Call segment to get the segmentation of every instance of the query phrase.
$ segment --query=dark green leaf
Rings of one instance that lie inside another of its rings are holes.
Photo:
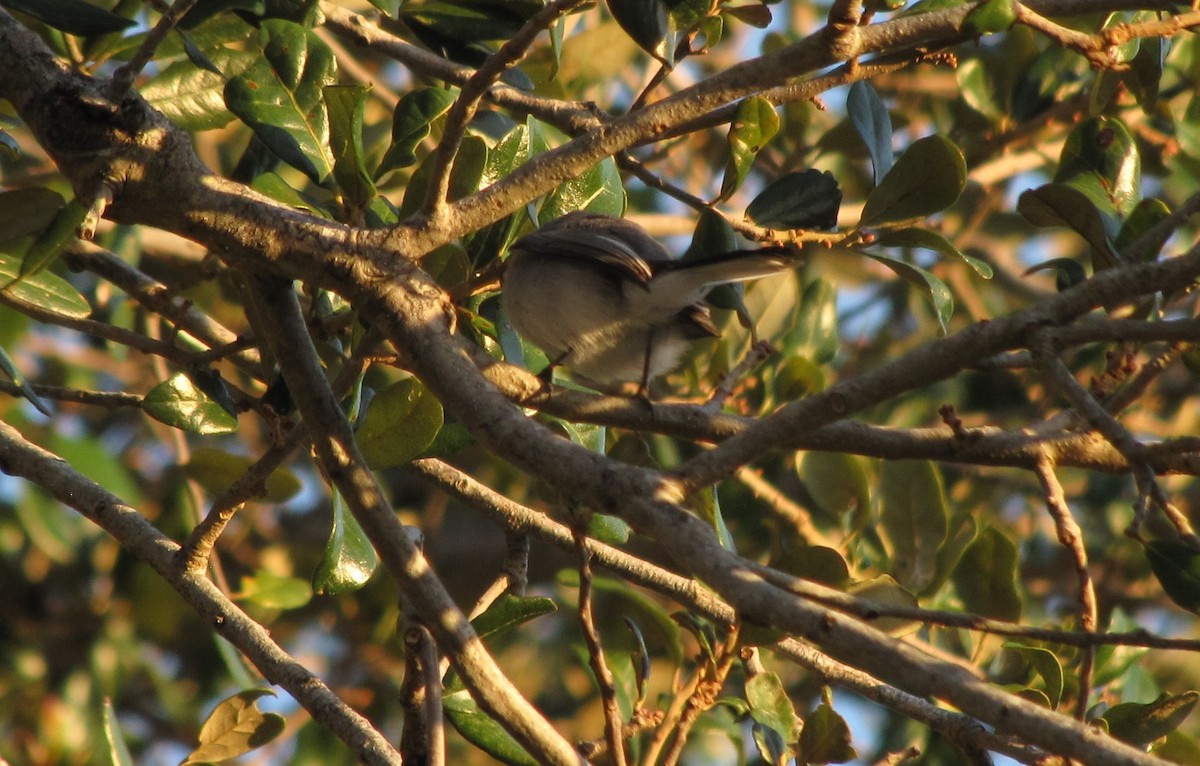
[[[1020,596],[1016,588],[1017,550],[1013,542],[995,528],[986,527],[964,553],[952,576],[955,588],[968,611],[995,619],[1014,621],[1020,617],[1022,607]]]
[[[668,3],[663,0],[608,0],[607,4],[611,13],[621,27],[640,47],[669,68],[674,65],[674,56],[676,45],[676,35],[668,9]]]
[[[67,246],[73,244],[78,237],[79,229],[89,209],[77,200],[73,199],[56,212],[54,219],[47,228],[38,235],[23,256],[18,279],[22,281],[38,273],[56,261]]]
[[[769,184],[747,207],[746,216],[755,223],[763,227],[779,229],[809,229],[828,230],[836,226],[842,198],[842,193],[832,173],[811,169],[790,173]]]
[[[322,89],[334,81],[336,67],[332,51],[315,33],[295,23],[279,19],[262,21],[258,41],[264,57],[227,83],[224,94],[227,107],[255,131],[256,135],[283,161],[305,173],[319,184],[330,175],[334,166],[329,147],[328,122]]]
[[[1072,130],[1062,151],[1058,169],[1052,181],[1070,186],[1086,195],[1104,215],[1125,216],[1138,201],[1140,194],[1140,156],[1134,139],[1120,121],[1106,117],[1095,117],[1084,121]]]
[[[793,550],[771,562],[772,568],[800,578],[810,580],[833,588],[842,589],[850,584],[849,565],[841,553],[832,548],[821,546],[806,546]]]
[[[366,167],[366,159],[362,138],[364,109],[371,86],[358,84],[325,86],[324,93],[329,122],[330,146],[334,161],[333,174],[345,203],[354,209],[363,210],[375,198],[376,190],[371,176]]]
[[[112,13],[102,8],[82,0],[4,0],[0,4],[10,9],[27,14],[50,27],[75,35],[89,37],[120,32],[134,25],[135,21]]]
[[[507,593],[498,599],[480,615],[471,621],[478,636],[482,638],[500,634],[543,615],[557,611],[557,606],[553,600],[545,597],[519,597]]]
[[[1200,552],[1182,540],[1165,539],[1152,541],[1146,544],[1145,549],[1151,568],[1168,596],[1180,607],[1196,613],[1200,613]]]
[[[923,228],[912,227],[903,229],[883,231],[874,244],[885,247],[921,248],[930,250],[946,256],[961,259],[983,278],[990,279],[994,273],[990,265],[979,259],[969,256],[958,249],[939,233]]]
[[[222,404],[204,392],[187,373],[180,372],[151,389],[142,401],[143,410],[154,419],[179,429],[203,435],[231,434],[237,430],[237,417],[229,412]]]
[[[1000,93],[992,70],[993,66],[986,59],[973,57],[959,64],[956,70],[956,74],[962,98],[971,108],[993,121],[997,121],[1007,116],[1000,104],[1007,101],[1004,93]]]
[[[635,650],[631,655],[631,662],[635,671],[635,682],[638,696],[636,701],[640,704],[646,701],[647,686],[651,671],[651,660],[642,631],[636,622],[626,615],[623,620],[633,636],[636,646]]]
[[[1102,716],[1108,725],[1109,733],[1118,739],[1138,747],[1144,747],[1176,730],[1189,715],[1200,697],[1200,692],[1188,691],[1178,695],[1163,694],[1152,703],[1142,704],[1129,702],[1115,705]]]
[[[498,761],[509,766],[538,766],[539,762],[530,756],[508,732],[482,710],[466,690],[461,690],[445,696],[443,700],[443,707],[447,718],[457,731],[468,741]]]
[[[1055,279],[1056,289],[1061,292],[1083,282],[1087,279],[1087,273],[1083,266],[1076,260],[1069,258],[1055,258],[1032,267],[1024,272],[1025,276],[1042,271],[1051,270],[1055,272]]]
[[[235,117],[226,107],[224,92],[227,78],[241,74],[260,58],[255,53],[231,48],[218,48],[207,52],[208,60],[222,72],[214,73],[189,60],[175,61],[167,66],[140,89],[144,98],[180,127],[190,130],[208,130],[222,127]],[[253,31],[248,25],[243,25],[249,34]]]
[[[823,702],[805,718],[799,741],[799,760],[808,764],[844,763],[857,758],[857,754],[851,743],[851,733],[845,721],[830,704]]]
[[[756,747],[763,761],[769,764],[780,764],[788,762],[791,754],[786,742],[779,732],[758,722],[753,722],[751,729],[751,734]]]
[[[868,478],[861,459],[856,456],[837,452],[808,451],[804,453],[800,463],[800,472],[809,493],[827,514],[836,517],[846,514],[857,517],[870,508],[870,494]]]
[[[373,546],[353,515],[348,509],[340,492],[334,490],[332,501],[333,514],[330,535],[312,578],[312,587],[315,592],[326,595],[338,595],[358,590],[366,584],[378,566],[378,557]]]
[[[199,736],[199,746],[184,760],[183,765],[211,763],[227,760],[251,751],[272,741],[283,731],[285,721],[282,716],[272,713],[264,713],[257,708],[257,700],[264,695],[276,696],[270,689],[255,689],[237,693],[219,703],[202,726]]]
[[[432,122],[448,110],[456,97],[456,91],[434,87],[426,87],[413,90],[401,97],[394,110],[390,145],[374,175],[377,179],[388,171],[413,165],[416,161],[416,147],[430,134]]]
[[[1135,258],[1140,262],[1155,260],[1173,233],[1169,229],[1153,240],[1146,243],[1135,253],[1127,251],[1133,242],[1170,216],[1170,210],[1163,201],[1153,198],[1145,198],[1138,202],[1118,232],[1114,243],[1115,247],[1125,260]]]
[[[940,135],[932,135],[914,142],[899,158],[866,200],[859,226],[873,226],[925,217],[945,209],[957,200],[965,186],[967,169],[964,157],[956,145]]]
[[[893,135],[891,121],[886,108],[875,89],[865,80],[859,80],[850,87],[846,107],[849,118],[866,145],[872,161],[876,184],[888,173],[894,162],[892,142]]]
[[[1057,710],[1064,688],[1064,675],[1062,665],[1057,656],[1046,648],[1027,646],[1013,642],[1006,642],[1003,647],[1021,655],[1043,680],[1049,708]]]
[[[64,199],[56,191],[43,187],[30,187],[0,192],[0,246],[23,237],[43,231],[55,220],[56,215],[65,205]]]
[[[440,402],[416,378],[408,378],[391,385],[372,400],[356,434],[358,444],[370,466],[376,469],[402,465],[421,455],[432,443],[443,422],[443,411]]]
[[[949,511],[940,474],[930,461],[885,461],[881,464],[879,482],[880,523],[889,543],[892,573],[901,584],[913,591],[919,591],[931,581],[936,570],[936,554],[947,536]]]
[[[942,280],[923,268],[902,260],[876,253],[865,252],[863,254],[887,266],[908,282],[923,292],[933,308],[943,333],[948,332],[948,323],[953,313],[954,304],[951,292]]]
[[[758,153],[780,129],[780,119],[773,104],[765,98],[755,96],[743,100],[739,104],[727,136],[730,156],[726,166],[719,199],[726,199],[739,188],[748,174]]]
[[[473,135],[467,135],[462,140],[451,171],[449,197],[452,202],[476,191],[480,188],[488,155],[487,143],[483,138]],[[436,155],[431,154],[424,159],[408,182],[399,211],[401,216],[411,215],[419,210],[425,199]]]

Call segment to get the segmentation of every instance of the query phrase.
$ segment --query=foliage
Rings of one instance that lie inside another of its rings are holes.
[[[1200,586],[1200,481],[1196,212],[1200,212],[1200,50],[1191,32],[1200,15],[1178,3],[983,0],[830,2],[747,0],[381,0],[349,4],[283,0],[200,0],[173,4],[0,1],[0,470],[0,762],[64,764],[210,762],[242,756],[264,763],[444,762],[613,763],[985,763],[996,754],[1023,763],[1196,763]],[[549,359],[514,333],[499,305],[497,279],[510,245],[535,227],[576,209],[628,217],[689,258],[769,243],[803,255],[792,271],[710,296],[723,336],[703,341],[643,399],[602,395],[567,377],[533,378]]]

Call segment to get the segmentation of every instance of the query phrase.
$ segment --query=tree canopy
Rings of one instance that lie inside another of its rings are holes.
[[[1195,4],[1136,0],[406,0],[335,3],[310,0],[0,0],[0,685],[0,759],[16,763],[257,763],[1200,764],[1200,623],[1200,319],[1195,288],[1200,277],[1200,61]],[[498,300],[503,264],[514,241],[576,210],[626,217],[686,259],[769,245],[795,254],[796,269],[709,295],[719,331],[640,397],[592,390],[515,333]]]

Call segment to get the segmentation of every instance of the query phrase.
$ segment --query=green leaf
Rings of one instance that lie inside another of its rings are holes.
[[[1017,563],[1017,549],[1013,542],[995,528],[986,527],[964,553],[952,576],[955,588],[968,611],[987,617],[1003,620],[1014,621],[1020,617],[1022,606],[1016,583]]]
[[[344,201],[353,209],[363,210],[376,197],[376,189],[370,173],[366,170],[366,160],[362,137],[364,109],[371,85],[327,85],[323,92],[329,120],[330,146],[334,160],[333,174]]]
[[[199,447],[193,449],[188,461],[183,467],[184,474],[196,481],[208,491],[214,494],[224,491],[245,475],[253,466],[255,461],[246,456],[236,455],[215,448]],[[301,482],[286,469],[278,468],[270,474],[260,492],[255,498],[270,503],[283,503],[297,495],[302,488]]]
[[[933,308],[943,333],[948,332],[948,323],[953,313],[954,304],[951,292],[942,280],[923,268],[899,259],[876,253],[864,252],[863,254],[887,266],[908,282],[923,292]]]
[[[608,0],[607,4],[612,15],[624,31],[644,50],[668,68],[673,67],[676,44],[676,36],[668,9],[668,3],[663,0]]]
[[[1105,215],[1123,216],[1129,213],[1140,197],[1140,156],[1133,138],[1120,120],[1106,117],[1094,117],[1082,122],[1071,131],[1060,156],[1058,169],[1052,181],[1070,186],[1085,194]]]
[[[1007,102],[1006,94],[1002,92],[997,83],[993,65],[988,61],[979,57],[973,57],[959,64],[955,71],[961,96],[968,106],[993,121],[998,121],[1007,116],[1005,109],[999,104]]]
[[[1169,598],[1179,606],[1189,611],[1200,614],[1200,552],[1182,540],[1166,539],[1152,541],[1146,544],[1145,551],[1152,570]]]
[[[106,696],[103,702],[103,729],[111,766],[135,766],[135,762],[129,750],[119,726],[115,709],[111,698]]]
[[[870,492],[867,474],[860,458],[849,453],[810,451],[804,453],[799,466],[801,476],[809,493],[822,509],[831,516],[839,517],[845,514],[858,518],[870,509]]]
[[[1087,279],[1087,274],[1082,264],[1071,258],[1055,258],[1029,268],[1022,274],[1026,276],[1041,271],[1054,271],[1056,288],[1060,292],[1081,283]]]
[[[50,417],[53,412],[49,405],[39,397],[16,367],[12,360],[4,349],[0,346],[0,370],[18,389],[25,398],[42,414]]]
[[[204,52],[210,63],[221,72],[215,73],[198,65],[192,60],[181,60],[170,63],[139,90],[148,102],[181,128],[197,131],[216,129],[224,126],[234,119],[233,113],[226,107],[224,92],[227,78],[239,75],[260,59],[255,53],[233,48],[219,48]],[[252,32],[252,28],[244,24],[248,34]]]
[[[626,210],[626,195],[620,172],[613,157],[608,157],[578,176],[562,184],[550,193],[538,212],[539,221],[544,223],[574,211],[581,210],[620,217]],[[548,124],[530,121],[537,127],[530,134],[530,144],[534,154],[544,150],[537,147],[539,142],[566,143],[567,136]]]
[[[782,346],[787,352],[799,351],[807,354],[816,364],[825,364],[833,360],[839,348],[837,301],[837,292],[832,282],[821,277],[809,283],[804,289],[794,326],[787,334]]]
[[[251,184],[251,188],[263,195],[289,206],[323,218],[331,218],[331,214],[309,196],[303,195],[291,186],[283,177],[273,172],[266,172],[255,177]]]
[[[264,56],[242,73],[230,79],[224,93],[227,107],[253,130],[258,137],[283,161],[305,173],[315,182],[320,183],[330,175],[334,166],[329,147],[328,122],[322,88],[334,82],[336,64],[331,50],[315,33],[295,23],[279,19],[269,19],[262,22],[258,42]]]
[[[963,31],[967,33],[980,36],[1001,32],[1010,28],[1015,22],[1017,17],[1016,0],[984,0],[979,3],[968,13],[963,22]]]
[[[358,590],[366,584],[378,566],[378,556],[368,537],[347,507],[340,492],[334,491],[332,501],[333,518],[329,538],[312,576],[312,588],[317,593],[325,595],[338,595]]]
[[[468,741],[496,760],[509,766],[538,766],[539,762],[528,754],[520,744],[498,723],[482,710],[466,690],[461,690],[443,697],[443,708],[447,718],[457,731]]]
[[[735,542],[722,513],[719,498],[715,488],[711,485],[695,492],[689,497],[691,506],[698,516],[713,529],[721,545],[728,550],[735,551]]]
[[[505,593],[481,614],[472,620],[472,624],[478,636],[482,638],[501,634],[517,626],[530,621],[545,614],[556,612],[558,608],[554,600],[543,597],[520,597]]]
[[[4,253],[0,253],[0,292],[7,293],[10,298],[16,302],[32,306],[67,317],[81,319],[91,316],[91,307],[83,296],[67,281],[47,270],[29,277],[21,278],[20,273],[22,262],[20,258]]]
[[[851,735],[848,725],[829,703],[823,702],[805,718],[799,741],[799,759],[802,763],[815,764],[843,763],[856,759],[857,754],[851,743]]]
[[[835,227],[842,199],[842,193],[834,176],[828,171],[822,172],[811,168],[805,171],[788,173],[770,184],[746,208],[746,216],[757,225],[775,229],[807,229],[828,230]]]
[[[949,511],[940,475],[933,463],[925,460],[883,461],[880,468],[879,487],[880,521],[890,549],[892,574],[903,586],[918,592],[931,581],[936,570],[936,554],[947,536]]]
[[[618,546],[627,543],[632,533],[632,529],[628,523],[616,516],[596,513],[589,518],[587,529],[587,536],[609,545]]]
[[[778,131],[780,126],[780,119],[773,104],[765,98],[754,96],[740,102],[727,135],[730,156],[725,169],[719,199],[726,199],[741,186],[749,172],[757,155]]]
[[[1162,221],[1170,216],[1170,209],[1164,202],[1155,198],[1143,198],[1133,209],[1117,233],[1114,243],[1116,249],[1126,261],[1134,254],[1127,252],[1131,244]],[[1137,254],[1144,261],[1154,261],[1173,233],[1169,230],[1164,232]]]
[[[211,435],[232,433],[237,430],[237,417],[200,387],[188,373],[180,372],[151,389],[143,399],[142,408],[151,417],[173,427],[186,431],[203,435]]]
[[[1104,216],[1091,197],[1073,186],[1053,182],[1036,189],[1022,192],[1018,200],[1017,212],[1033,225],[1040,227],[1063,227],[1070,228],[1084,238],[1091,246],[1093,255],[1099,259],[1098,264],[1110,265],[1117,263],[1110,237],[1110,230],[1116,222],[1111,216]]]
[[[239,598],[267,608],[285,610],[299,608],[308,604],[312,597],[312,590],[310,584],[301,578],[278,575],[258,569],[252,576],[242,578]]]
[[[53,28],[74,35],[89,37],[120,32],[136,24],[133,20],[112,13],[102,8],[82,0],[5,0],[0,5],[24,13]]]
[[[821,367],[805,356],[796,355],[788,358],[776,371],[771,392],[779,402],[789,402],[823,391],[827,384],[825,375]]]
[[[1043,680],[1050,709],[1057,709],[1064,689],[1064,675],[1061,662],[1053,652],[1041,647],[1028,646],[1012,642],[1005,642],[1003,647],[1017,653],[1022,656]]]
[[[390,145],[375,173],[376,178],[382,177],[385,173],[398,168],[408,167],[416,163],[416,148],[430,134],[432,122],[447,112],[457,96],[457,91],[436,87],[422,87],[409,92],[402,96],[394,109]]]
[[[957,258],[963,261],[984,279],[990,279],[994,273],[990,265],[979,259],[965,254],[948,241],[942,234],[923,228],[911,227],[901,229],[884,231],[878,237],[875,244],[884,247],[920,248],[933,251],[945,256]]]
[[[73,199],[58,211],[49,226],[38,235],[23,256],[18,280],[23,280],[39,273],[48,266],[55,262],[67,246],[74,243],[78,236],[78,231],[88,212],[87,207]]]
[[[451,169],[449,200],[456,200],[475,192],[480,188],[484,170],[489,152],[486,141],[479,136],[469,135],[463,138]],[[410,215],[418,211],[424,202],[436,156],[430,153],[418,167],[408,182],[399,210],[401,216]]]
[[[254,689],[237,693],[219,703],[202,726],[199,736],[199,746],[184,760],[183,765],[211,763],[227,760],[249,752],[272,741],[283,731],[285,720],[279,714],[261,712],[257,707],[257,700],[264,696],[276,696],[270,689]]]
[[[887,110],[876,90],[865,80],[861,80],[851,85],[847,98],[847,112],[851,122],[865,143],[871,158],[874,172],[874,178],[876,185],[886,175],[894,163],[894,156],[892,144],[893,135],[891,121]]]
[[[749,678],[745,684],[746,699],[750,706],[750,716],[756,722],[776,732],[786,744],[794,741],[798,720],[795,711],[778,675],[773,672],[761,672]]]
[[[967,171],[965,159],[956,145],[940,135],[933,135],[921,139],[910,145],[866,199],[859,227],[875,226],[925,217],[945,209],[956,201],[965,187]]]
[[[0,245],[4,245],[22,237],[42,232],[55,220],[57,214],[66,204],[61,195],[50,189],[43,187],[29,187],[0,192]]]
[[[1188,716],[1200,697],[1200,692],[1188,691],[1178,695],[1162,694],[1153,703],[1142,704],[1129,702],[1115,705],[1102,716],[1108,725],[1109,733],[1116,738],[1137,747],[1145,747],[1156,740],[1176,730]]]
[[[443,423],[443,411],[440,402],[416,378],[408,378],[391,385],[372,400],[356,434],[356,440],[369,465],[375,469],[402,465],[418,457],[430,446]]]
[[[862,600],[875,603],[881,607],[890,607],[908,609],[915,609],[920,606],[916,596],[890,576],[882,575],[877,577],[855,583],[847,589],[848,593]],[[892,636],[898,636],[911,633],[921,627],[921,623],[917,620],[896,616],[881,616],[868,619],[871,626]]]
[[[810,580],[833,588],[842,589],[850,584],[849,566],[845,558],[835,549],[823,546],[807,546],[794,549],[771,562],[771,568],[800,578]]]

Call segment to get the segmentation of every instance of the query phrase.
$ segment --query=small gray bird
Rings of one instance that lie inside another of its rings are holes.
[[[563,364],[582,377],[607,389],[626,382],[638,382],[643,395],[651,380],[674,369],[691,340],[720,336],[703,301],[713,286],[765,277],[798,265],[795,252],[777,248],[733,252],[712,257],[685,261],[672,260],[664,247],[637,224],[615,217],[576,211],[555,220],[513,243],[502,279],[502,307],[519,335],[548,354],[552,365]]]

